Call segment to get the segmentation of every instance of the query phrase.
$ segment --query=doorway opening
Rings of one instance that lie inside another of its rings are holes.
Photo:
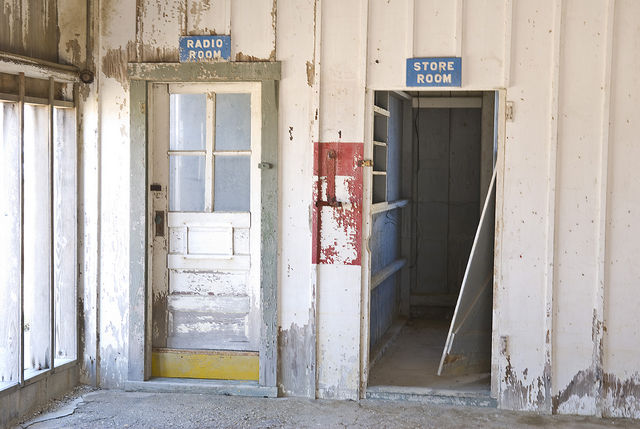
[[[373,166],[371,180],[371,208],[368,226],[369,238],[369,327],[367,397],[382,398],[399,394],[444,396],[475,405],[491,405],[491,371],[495,201],[495,170],[497,150],[497,117],[498,93],[494,91],[460,92],[407,92],[375,91],[370,97],[372,108],[371,134]]]

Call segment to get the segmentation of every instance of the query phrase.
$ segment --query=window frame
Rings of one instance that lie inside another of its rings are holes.
[[[78,88],[75,73],[43,68],[34,71],[28,66],[20,66],[16,69],[16,64],[0,61],[0,74],[5,78],[0,89],[0,103],[16,103],[18,112],[18,171],[8,171],[9,174],[18,173],[20,185],[18,192],[20,229],[19,236],[20,245],[19,307],[19,318],[18,322],[19,338],[17,354],[13,353],[8,357],[13,367],[14,361],[18,371],[17,381],[0,386],[0,395],[4,395],[77,365],[80,354],[79,327],[77,314],[78,278],[78,172],[78,111],[76,105],[78,98]],[[48,178],[47,203],[48,231],[44,235],[49,243],[48,256],[49,267],[48,280],[49,296],[48,345],[48,367],[40,370],[25,369],[25,264],[24,260],[25,238],[25,173],[24,169],[25,143],[25,105],[43,106],[47,108],[47,131],[46,158]],[[73,155],[70,160],[73,165],[73,202],[71,211],[74,215],[72,245],[73,261],[69,263],[73,271],[73,284],[65,286],[64,296],[71,292],[73,299],[74,314],[70,318],[73,322],[73,358],[61,359],[64,361],[56,365],[56,298],[58,294],[56,290],[57,273],[55,268],[56,254],[56,217],[59,212],[56,208],[56,168],[57,164],[56,151],[57,136],[61,134],[63,140],[68,133],[68,129],[57,129],[55,123],[59,109],[71,110],[73,118],[72,130],[73,140]],[[25,376],[30,370],[34,375]],[[15,85],[7,83],[14,80]]]

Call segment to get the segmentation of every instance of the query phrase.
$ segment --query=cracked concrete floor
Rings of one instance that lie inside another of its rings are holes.
[[[188,394],[126,392],[114,390],[99,390],[87,392],[87,388],[78,390],[61,401],[55,401],[48,408],[15,427],[33,429],[56,428],[314,428],[352,427],[357,428],[471,428],[477,427],[506,428],[522,427],[527,428],[581,428],[640,427],[640,421],[621,419],[600,419],[589,417],[565,416],[543,416],[492,409],[465,407],[451,407],[419,403],[364,400],[359,402],[349,401],[314,400],[295,398],[282,398],[274,399]]]

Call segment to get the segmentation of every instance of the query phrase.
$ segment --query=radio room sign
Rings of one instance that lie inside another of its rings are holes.
[[[230,58],[230,35],[222,35],[220,36],[181,36],[179,42],[179,56],[180,62],[202,62],[218,60],[224,60],[228,61]]]
[[[408,58],[406,61],[406,87],[461,87],[461,57],[427,57],[425,58]]]

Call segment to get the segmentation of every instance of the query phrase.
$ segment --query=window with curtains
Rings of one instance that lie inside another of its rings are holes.
[[[76,361],[77,354],[76,270],[77,214],[77,186],[76,113],[73,84],[69,82],[31,77],[20,74],[0,74],[0,390],[17,385]]]

